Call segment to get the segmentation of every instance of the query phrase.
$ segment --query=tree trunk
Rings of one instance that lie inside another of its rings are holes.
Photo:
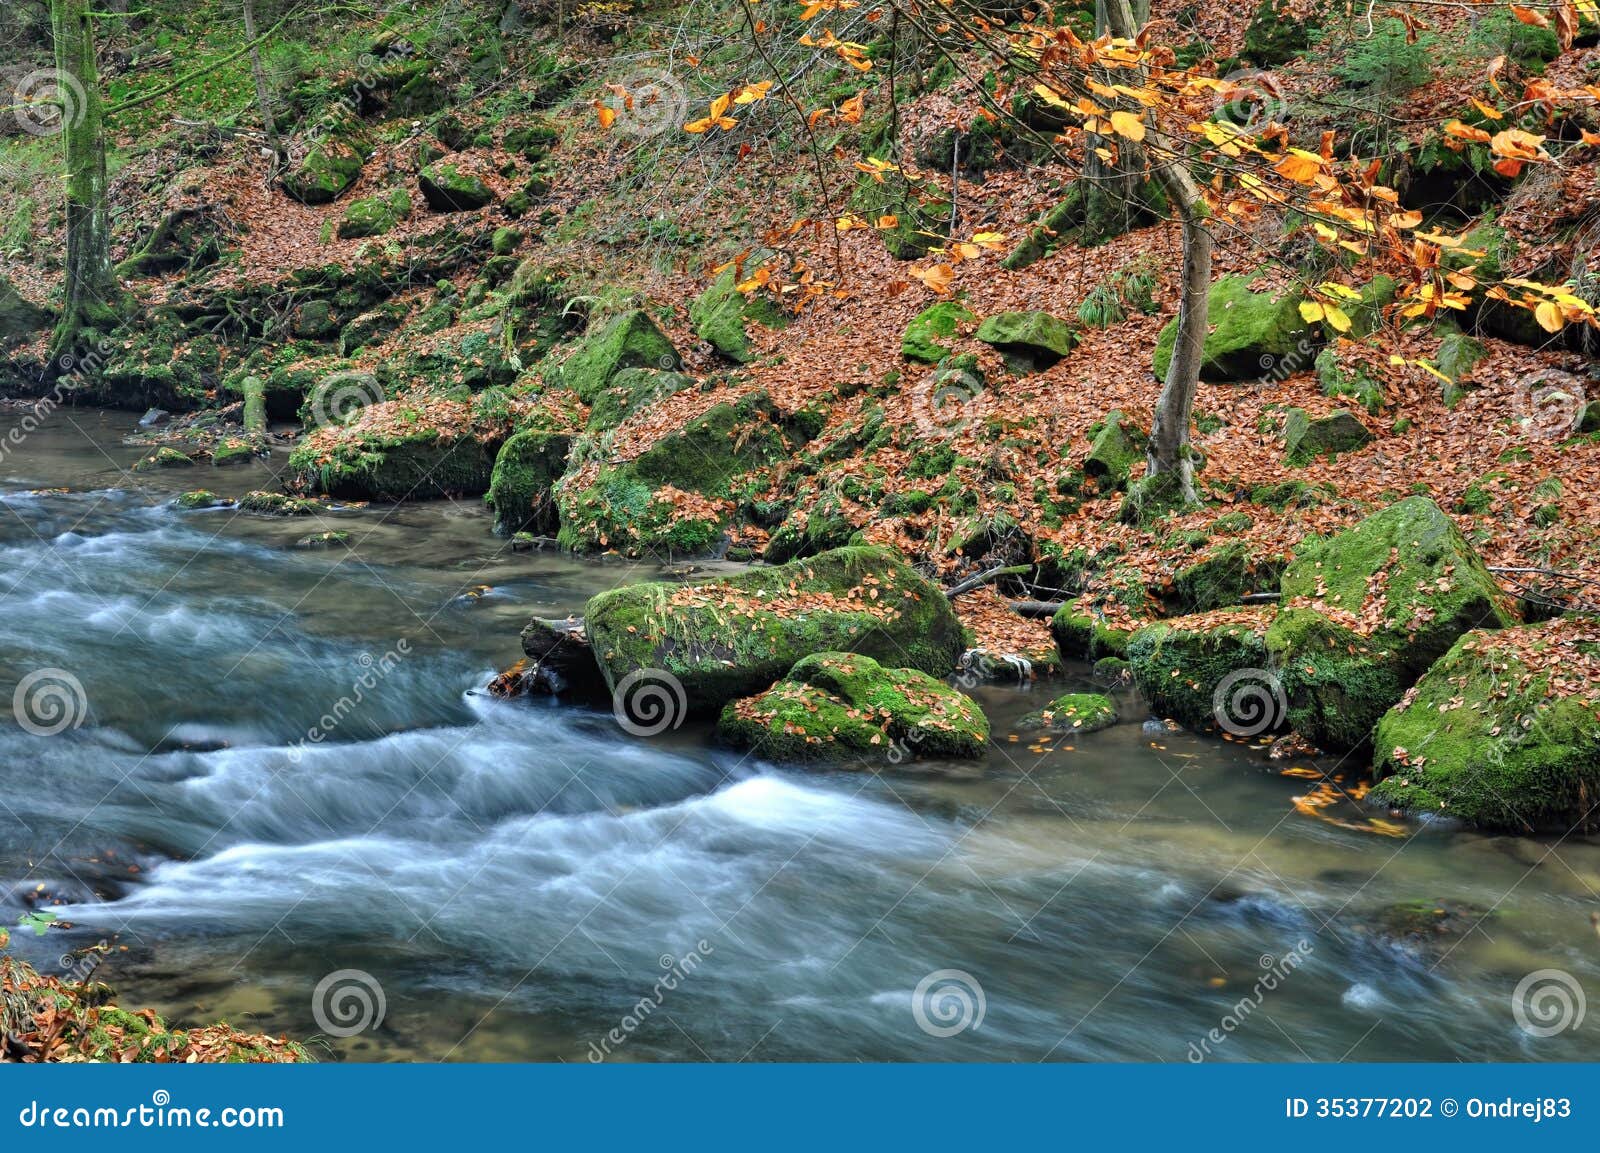
[[[257,39],[253,0],[242,0],[243,16],[246,39],[250,46],[250,58],[259,111],[263,124],[268,148],[272,154],[274,170],[281,161],[283,154],[279,143],[267,77],[261,59]]]
[[[1198,503],[1189,448],[1189,431],[1209,320],[1208,311],[1214,241],[1208,227],[1209,209],[1202,191],[1182,157],[1182,146],[1156,128],[1147,133],[1155,154],[1154,174],[1182,223],[1183,265],[1177,336],[1169,368],[1155,410],[1147,451],[1148,479],[1171,486],[1173,496],[1183,503]],[[1130,0],[1103,0],[1112,33],[1119,38],[1134,39],[1139,31]]]
[[[66,181],[66,216],[67,238],[65,301],[52,343],[53,357],[71,352],[85,328],[113,327],[118,321],[115,305],[121,294],[110,262],[110,234],[106,201],[107,175],[102,115],[93,32],[88,0],[52,0],[52,19],[58,82],[62,97],[62,132]]]

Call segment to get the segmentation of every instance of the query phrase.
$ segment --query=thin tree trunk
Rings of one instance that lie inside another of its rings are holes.
[[[71,352],[84,328],[113,327],[118,320],[114,305],[121,295],[110,261],[110,234],[106,201],[107,175],[101,97],[98,83],[94,39],[88,0],[52,0],[52,19],[59,88],[63,95],[62,132],[66,180],[66,214],[67,236],[65,301],[52,343],[53,357]]]
[[[253,0],[242,0],[243,18],[246,38],[250,45],[250,58],[259,111],[263,123],[268,149],[272,152],[274,170],[283,156],[279,143],[267,77],[261,60],[257,39]]]
[[[1170,477],[1176,488],[1175,494],[1185,503],[1198,503],[1189,448],[1189,431],[1209,321],[1209,298],[1214,242],[1208,228],[1209,208],[1202,191],[1182,157],[1181,146],[1156,128],[1147,133],[1155,151],[1154,174],[1182,223],[1183,263],[1178,328],[1171,361],[1156,407],[1147,452],[1149,478]],[[1112,33],[1119,38],[1134,39],[1138,30],[1130,0],[1103,0]]]

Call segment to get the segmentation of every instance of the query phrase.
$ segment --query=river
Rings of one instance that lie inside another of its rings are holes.
[[[885,773],[782,770],[716,747],[703,727],[634,740],[602,712],[485,696],[484,682],[519,656],[518,631],[530,614],[564,615],[614,583],[659,577],[659,565],[509,551],[478,501],[348,509],[292,520],[176,508],[173,496],[200,485],[229,496],[274,485],[273,463],[132,474],[134,415],[66,410],[9,444],[18,414],[0,414],[1,689],[30,699],[0,723],[0,910],[8,924],[37,907],[71,925],[13,932],[12,950],[48,973],[80,962],[69,951],[107,942],[99,978],[172,1019],[313,1038],[321,1060],[1600,1060],[1600,1009],[1550,1037],[1515,1006],[1526,975],[1556,969],[1569,989],[1600,991],[1600,842],[1486,836],[1445,826],[1391,823],[1336,792],[1330,805],[1295,804],[1317,786],[1307,762],[1274,762],[1258,747],[1149,726],[1131,689],[1120,694],[1127,724],[1077,740],[1012,739],[1015,722],[1059,686],[976,689],[996,737],[985,762]],[[1415,901],[1432,928],[1407,939],[1381,930],[1386,906]],[[325,528],[350,532],[349,548],[296,549],[296,540]],[[1342,789],[1359,790],[1360,765],[1324,763]]]

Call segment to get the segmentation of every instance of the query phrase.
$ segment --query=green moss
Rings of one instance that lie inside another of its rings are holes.
[[[1174,588],[1181,611],[1187,615],[1240,604],[1247,593],[1276,592],[1284,565],[1283,558],[1264,555],[1247,542],[1235,540],[1224,543],[1203,559],[1178,571],[1174,579]]]
[[[1359,449],[1372,440],[1372,435],[1355,415],[1340,409],[1324,417],[1311,419],[1303,409],[1295,408],[1290,411],[1282,432],[1286,451],[1285,463],[1292,467],[1304,466],[1321,457],[1335,458],[1341,453]]]
[[[1370,376],[1363,364],[1358,363],[1347,369],[1342,363],[1338,352],[1331,346],[1320,351],[1315,362],[1316,370],[1324,395],[1335,398],[1348,397],[1356,400],[1370,413],[1378,413],[1384,402],[1381,383]]]
[[[626,368],[616,373],[605,388],[594,398],[586,428],[591,432],[615,429],[631,416],[680,391],[696,384],[694,378],[682,374],[647,368]]]
[[[200,510],[227,506],[230,502],[205,489],[198,489],[181,494],[176,500],[177,505],[181,508],[188,510]]]
[[[410,214],[412,207],[411,197],[405,189],[397,188],[387,193],[355,200],[347,208],[338,226],[338,237],[345,239],[379,236],[391,232],[398,222]]]
[[[1240,610],[1219,621],[1210,616],[1181,618],[1150,625],[1133,634],[1127,646],[1127,657],[1135,682],[1153,711],[1197,730],[1217,726],[1255,736],[1278,726],[1284,717],[1274,675],[1268,671],[1265,637],[1271,609]]]
[[[324,204],[334,200],[352,185],[359,176],[371,149],[358,132],[331,134],[321,140],[298,166],[283,176],[282,181],[285,190],[296,199],[308,205]]]
[[[952,349],[938,341],[953,337],[961,324],[975,322],[978,318],[958,301],[942,301],[926,309],[910,322],[902,339],[902,355],[908,359],[929,364],[938,364]]]
[[[551,535],[558,529],[558,518],[552,492],[553,485],[565,469],[572,443],[571,436],[536,430],[514,433],[502,446],[496,458],[485,500],[495,513],[494,531],[502,536],[528,530]]]
[[[321,506],[313,500],[291,497],[282,493],[254,489],[238,499],[237,507],[242,511],[275,516],[291,516],[310,515],[321,511]]]
[[[419,176],[419,186],[430,208],[439,212],[455,212],[476,210],[494,202],[494,193],[482,179],[463,170],[452,160],[439,160],[427,166]]]
[[[1058,732],[1079,733],[1092,733],[1114,726],[1119,721],[1119,711],[1115,701],[1100,694],[1074,694],[1061,695],[1043,709],[1030,713],[1019,722],[1019,729],[1045,729]]]
[[[1126,486],[1134,466],[1143,460],[1146,437],[1120,410],[1113,410],[1093,433],[1091,450],[1083,465],[1084,474],[1098,479],[1103,490],[1119,489]]]
[[[1285,608],[1268,632],[1268,645],[1289,696],[1291,723],[1305,737],[1323,748],[1352,748],[1364,744],[1378,718],[1398,701],[1405,690],[1464,633],[1477,627],[1515,624],[1515,610],[1458,529],[1432,501],[1419,495],[1391,505],[1339,535],[1305,540],[1281,582]],[[1371,620],[1363,636],[1339,620]]]
[[[1406,809],[1439,812],[1485,827],[1518,832],[1591,831],[1595,826],[1594,797],[1600,794],[1600,729],[1594,701],[1552,682],[1571,678],[1574,656],[1565,656],[1553,666],[1528,661],[1527,652],[1548,653],[1566,644],[1567,622],[1554,621],[1505,633],[1467,633],[1420,679],[1412,695],[1381,718],[1375,737],[1375,799]],[[1580,661],[1593,661],[1593,642],[1579,642]],[[1593,696],[1592,674],[1586,693]]]
[[[1078,659],[1094,659],[1105,656],[1122,658],[1126,656],[1128,639],[1133,635],[1131,631],[1112,628],[1107,624],[1104,613],[1085,597],[1065,604],[1051,619],[1051,631],[1063,656]]]
[[[1208,317],[1211,329],[1205,340],[1200,378],[1216,382],[1243,381],[1281,374],[1287,365],[1289,369],[1310,367],[1313,349],[1320,341],[1298,312],[1299,297],[1291,291],[1281,296],[1250,291],[1248,279],[1232,275],[1216,281],[1210,289]],[[1154,374],[1165,379],[1177,334],[1176,317],[1159,334],[1154,359]]]
[[[192,467],[195,463],[192,458],[180,450],[170,447],[160,447],[152,454],[141,459],[133,465],[133,472],[140,472],[164,469]]]
[[[396,433],[388,431],[351,435],[331,444],[319,441],[302,442],[289,457],[289,467],[301,485],[343,499],[393,501],[418,500],[485,493],[492,474],[493,458],[483,443],[470,435],[448,435],[429,425],[419,424],[413,432]]]
[[[746,323],[751,321],[773,328],[780,327],[785,320],[776,305],[766,298],[758,295],[747,296],[738,291],[735,271],[731,268],[724,271],[690,306],[690,319],[698,336],[709,343],[722,355],[737,363],[745,363],[751,358],[751,346]]]
[[[625,368],[649,368],[675,371],[681,367],[681,358],[653,320],[643,310],[632,310],[593,326],[561,366],[560,375],[563,384],[574,391],[585,404],[591,404],[615,374]]]
[[[1270,68],[1287,62],[1302,54],[1310,45],[1313,20],[1286,12],[1279,14],[1279,0],[1261,0],[1246,29],[1242,55],[1258,68]]]
[[[994,346],[1009,358],[1015,366],[1028,371],[1040,371],[1051,366],[1069,354],[1077,340],[1076,333],[1068,322],[1041,311],[1001,313],[985,318],[975,334],[977,340]]]
[[[761,695],[732,702],[723,709],[717,728],[722,740],[737,747],[750,748],[768,759],[787,761],[839,760],[872,755],[895,762],[916,757],[980,758],[990,734],[987,719],[966,696],[919,670],[886,668],[855,653],[819,653],[800,661],[786,678]]]
[[[963,632],[941,591],[918,575],[897,554],[878,548],[854,545],[810,558],[697,585],[645,584],[605,592],[588,602],[586,626],[608,682],[613,687],[634,671],[660,668],[681,680],[690,709],[702,713],[761,690],[786,674],[800,658],[814,653],[847,650],[897,667],[914,668],[938,677],[950,673],[964,648]]]

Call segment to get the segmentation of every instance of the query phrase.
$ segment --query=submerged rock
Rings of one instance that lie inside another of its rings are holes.
[[[232,506],[235,502],[204,489],[199,489],[186,492],[177,497],[175,503],[181,508],[187,510],[201,510]]]
[[[1093,733],[1113,726],[1118,723],[1120,716],[1118,707],[1112,699],[1099,694],[1085,693],[1075,693],[1059,696],[1043,709],[1028,714],[1018,722],[1018,727],[1024,729],[1044,729],[1057,732]]]
[[[137,461],[133,466],[132,472],[140,472],[164,469],[192,467],[195,462],[191,457],[176,448],[168,447],[160,447],[152,454]]]
[[[1600,826],[1595,806],[1600,797],[1600,633],[1591,625],[1567,617],[1541,624],[1464,635],[1376,725],[1373,799],[1405,810],[1435,812],[1485,827],[1524,832],[1592,830]]]
[[[690,712],[709,713],[734,699],[762,691],[781,678],[802,658],[816,652],[846,650],[890,664],[943,677],[956,666],[964,647],[963,631],[943,594],[890,550],[854,545],[776,567],[755,569],[732,577],[693,585],[642,584],[605,592],[588,602],[587,629],[608,684],[614,688],[631,674],[645,670],[662,670],[681,681]]]
[[[1365,745],[1378,719],[1399,701],[1407,688],[1463,634],[1475,628],[1516,624],[1515,608],[1448,516],[1426,497],[1412,497],[1379,511],[1343,533],[1304,541],[1281,581],[1283,607],[1267,633],[1267,646],[1289,699],[1289,725],[1319,747],[1339,751]]]
[[[717,732],[724,741],[773,760],[802,761],[879,754],[894,762],[919,757],[980,758],[986,746],[990,730],[987,718],[970,698],[924,672],[913,669],[886,667],[859,653],[822,652],[799,660],[784,679],[761,694],[730,702],[721,713]]]

